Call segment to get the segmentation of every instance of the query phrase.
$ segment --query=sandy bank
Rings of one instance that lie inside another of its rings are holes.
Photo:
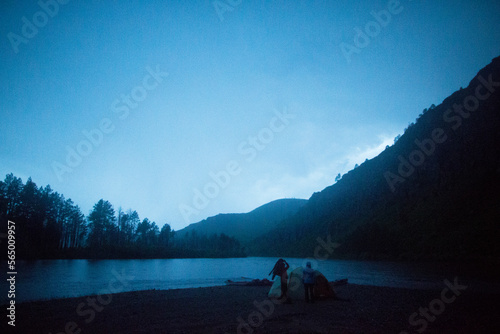
[[[500,308],[500,295],[475,293],[468,289],[453,291],[443,284],[443,290],[415,290],[366,286],[350,284],[336,288],[338,295],[345,300],[320,300],[310,305],[302,301],[295,301],[291,304],[276,304],[269,301],[267,294],[269,287],[245,287],[231,286],[175,290],[152,290],[121,293],[112,295],[62,299],[16,304],[16,327],[8,326],[5,315],[0,327],[2,333],[135,333],[332,333],[399,333],[403,331],[414,333],[425,328],[424,333],[500,333],[500,318],[497,313]],[[414,312],[413,326],[408,319]]]

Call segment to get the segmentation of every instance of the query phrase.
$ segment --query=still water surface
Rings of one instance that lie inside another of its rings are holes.
[[[21,261],[17,263],[16,292],[16,302],[67,297],[74,297],[95,294],[108,293],[113,290],[128,291],[154,289],[170,289],[204,287],[222,285],[229,279],[234,281],[246,278],[272,279],[268,275],[277,259],[262,257],[251,257],[247,258],[213,259],[163,259],[141,260],[53,260]],[[313,266],[324,274],[327,279],[331,281],[348,277],[350,283],[368,285],[413,288],[442,288],[444,279],[452,280],[458,276],[460,283],[464,282],[479,290],[500,292],[500,285],[491,280],[479,279],[475,269],[439,264],[422,264],[390,262],[355,261],[339,260],[313,261]],[[306,260],[297,258],[286,258],[292,268],[305,265]],[[4,280],[0,286],[5,293],[1,293],[0,304],[6,303],[8,288]],[[4,261],[1,266],[6,268],[8,264]]]

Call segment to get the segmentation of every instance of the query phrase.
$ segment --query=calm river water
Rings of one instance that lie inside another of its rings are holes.
[[[65,297],[72,297],[113,292],[153,289],[169,289],[203,287],[223,285],[226,280],[240,280],[244,278],[272,278],[268,275],[278,258],[251,257],[247,258],[213,259],[163,259],[141,260],[53,260],[21,261],[17,262],[16,292],[16,302]],[[490,278],[484,278],[476,269],[440,264],[419,264],[407,263],[335,260],[313,262],[313,266],[324,274],[327,279],[331,281],[348,277],[350,283],[368,285],[414,288],[442,288],[444,279],[452,280],[457,276],[460,283],[464,282],[475,289],[500,292],[500,285]],[[8,287],[4,279],[1,285],[0,304],[6,303]],[[286,258],[292,267],[304,266],[306,260],[297,258]],[[2,267],[6,273],[7,264],[4,260]]]

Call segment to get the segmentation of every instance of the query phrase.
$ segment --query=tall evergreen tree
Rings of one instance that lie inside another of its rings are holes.
[[[88,217],[90,230],[89,239],[89,247],[100,247],[109,245],[111,242],[110,234],[116,233],[117,229],[115,223],[116,219],[114,210],[110,202],[100,199],[94,206],[92,211]]]

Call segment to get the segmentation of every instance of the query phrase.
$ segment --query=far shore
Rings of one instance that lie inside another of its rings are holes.
[[[281,304],[271,301],[267,296],[269,286],[223,286],[203,288],[135,291],[99,296],[92,296],[39,301],[16,304],[16,327],[7,325],[8,318],[4,316],[0,328],[2,333],[49,333],[53,334],[114,333],[402,333],[459,333],[500,333],[500,318],[497,313],[500,308],[500,295],[477,292],[451,281],[449,286],[444,285],[442,290],[417,290],[357,285],[351,284],[335,287],[339,299],[326,299],[310,304],[302,300],[295,300],[290,304]]]

